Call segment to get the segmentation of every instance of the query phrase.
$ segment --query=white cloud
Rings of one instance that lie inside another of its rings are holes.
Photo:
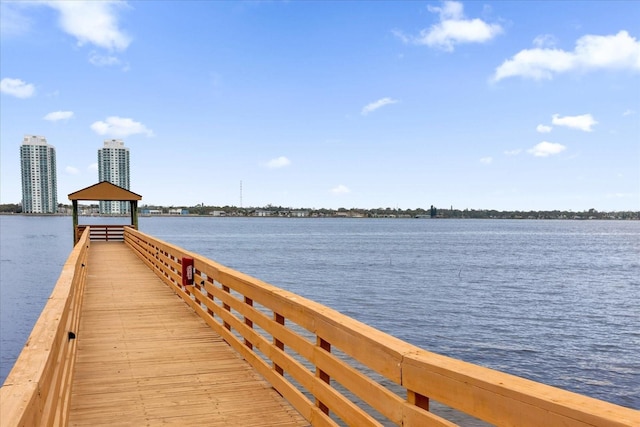
[[[122,1],[113,1],[49,1],[45,4],[60,12],[60,24],[63,30],[76,38],[80,46],[90,44],[113,51],[124,51],[131,42],[131,38],[119,28],[118,22],[117,9],[127,5]]]
[[[25,3],[15,2],[10,2],[2,1],[0,4],[0,33],[2,37],[13,36],[19,36],[25,34],[30,30],[32,23],[30,19],[22,13],[20,9],[25,5]]]
[[[504,151],[504,154],[508,156],[514,156],[519,154],[523,151],[520,149],[513,149],[515,150],[510,150]]]
[[[533,49],[526,49],[519,52],[510,59],[505,60],[496,70],[492,80],[497,81],[505,78],[518,76],[535,80],[550,79],[556,74],[572,71],[589,71],[599,69],[625,69],[635,71],[640,71],[640,43],[626,31],[621,31],[615,35],[602,36],[594,35],[585,35],[577,40],[574,50],[569,52],[559,49],[537,47]]]
[[[402,31],[398,30],[392,30],[392,34],[402,41],[403,43],[407,44],[411,42],[412,42],[413,39],[410,37],[404,34]]]
[[[635,115],[636,112],[634,110],[628,109],[623,112],[623,116],[628,116]]]
[[[3,78],[0,82],[0,92],[20,98],[29,98],[35,94],[35,87],[33,84],[29,84],[19,79],[7,78]]]
[[[504,31],[499,24],[489,24],[478,18],[472,19],[465,19],[462,3],[454,1],[444,1],[441,7],[437,7],[427,6],[430,12],[439,14],[440,22],[427,29],[422,30],[418,36],[414,37],[407,36],[398,31],[393,31],[396,36],[406,43],[410,42],[444,50],[449,52],[453,51],[456,45],[466,43],[484,43],[494,38]]]
[[[87,168],[87,170],[91,172],[95,172],[98,171],[98,164],[96,163],[91,163]]]
[[[350,189],[344,185],[341,184],[331,189],[330,191],[335,194],[345,194],[350,193]]]
[[[552,35],[547,34],[543,34],[536,37],[533,41],[534,46],[538,48],[542,48],[547,47],[551,48],[556,46],[557,42],[556,38]]]
[[[554,143],[545,141],[543,141],[527,151],[536,157],[549,157],[547,156],[558,154],[566,149],[566,147],[558,143]]]
[[[94,65],[99,67],[120,65],[121,61],[117,57],[110,55],[102,55],[95,52],[91,52],[89,56],[89,62]]]
[[[563,126],[588,132],[592,132],[592,126],[598,123],[592,116],[591,114],[587,114],[576,116],[570,116],[560,117],[559,114],[554,114],[552,117],[552,122],[554,125]]]
[[[67,120],[73,117],[74,113],[71,111],[55,111],[57,112],[53,112],[49,113],[43,117],[44,120],[53,121],[53,122],[61,120]]]
[[[90,1],[81,1],[39,0],[41,1],[5,2],[0,2],[0,27],[2,36],[19,36],[29,32],[34,25],[21,10],[25,8],[46,6],[58,12],[59,28],[76,39],[78,46],[91,45],[104,49],[110,52],[126,50],[131,42],[131,37],[120,28],[118,13],[120,9],[128,7],[126,1],[118,0]],[[88,59],[90,63],[97,66],[112,66],[121,64],[120,59],[112,55],[103,55],[92,51]],[[124,65],[124,70],[128,70],[128,65]]]
[[[136,134],[143,134],[149,137],[154,135],[152,130],[147,128],[146,126],[129,118],[123,118],[116,116],[111,116],[106,119],[106,121],[99,121],[95,122],[90,126],[93,131],[100,135],[107,135],[115,137],[124,137]]]
[[[74,175],[80,174],[79,173],[80,171],[76,168],[71,166],[66,166],[65,170],[67,174]]]
[[[498,81],[506,77],[520,76],[532,78],[536,80],[545,79],[551,79],[553,72],[559,73],[570,70],[573,66],[571,54],[561,50],[551,49],[538,49],[524,50],[518,53],[511,59],[504,62],[501,66],[497,68],[493,80]]]
[[[267,168],[271,169],[275,169],[284,167],[288,166],[292,163],[291,162],[287,157],[281,156],[280,157],[272,159],[266,164]]]
[[[493,158],[491,157],[484,157],[480,159],[480,162],[484,164],[491,164],[493,162]]]
[[[397,103],[399,101],[386,97],[381,99],[380,99],[371,103],[370,103],[364,107],[363,108],[361,112],[362,115],[366,115],[384,106]]]
[[[540,133],[548,133],[552,131],[552,127],[546,125],[540,124],[536,127],[536,131]]]

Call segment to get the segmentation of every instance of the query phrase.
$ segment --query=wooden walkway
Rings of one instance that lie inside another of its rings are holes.
[[[308,426],[307,422],[229,346],[213,331],[123,243],[92,242],[89,253],[88,274],[80,326],[77,336],[77,355],[72,390],[69,426],[119,425],[124,426],[182,425],[215,426]]]

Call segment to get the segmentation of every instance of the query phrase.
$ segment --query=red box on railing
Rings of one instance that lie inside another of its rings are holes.
[[[182,257],[182,285],[184,286],[193,285],[194,281],[194,259],[189,257]]]

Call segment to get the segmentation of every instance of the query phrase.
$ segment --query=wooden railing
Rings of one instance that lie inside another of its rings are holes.
[[[361,426],[393,423],[404,426],[453,426],[451,422],[429,411],[430,399],[490,423],[502,426],[640,426],[640,412],[426,351],[368,326],[319,304],[132,229],[126,228],[125,241],[149,267],[181,297],[314,426],[340,425]],[[195,267],[194,286],[182,286],[182,258],[193,258]]]
[[[76,236],[79,238],[87,227],[90,229],[90,233],[89,237],[91,241],[124,241],[124,227],[132,227],[128,225],[96,225],[92,224],[90,225],[78,225],[76,228]]]
[[[60,276],[22,351],[0,390],[0,413],[2,426],[63,426],[67,424],[71,386],[76,349],[75,334],[78,330],[80,310],[86,276],[87,257],[89,245],[89,231],[85,230],[64,265]]]

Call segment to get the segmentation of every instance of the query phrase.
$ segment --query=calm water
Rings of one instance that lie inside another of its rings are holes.
[[[341,219],[179,218],[140,218],[140,230],[323,304],[426,349],[640,410],[640,222],[602,221],[556,221]],[[0,290],[0,382],[4,381],[54,285],[72,244],[70,217],[0,216],[1,285]],[[81,218],[81,223],[106,223],[104,218]]]

